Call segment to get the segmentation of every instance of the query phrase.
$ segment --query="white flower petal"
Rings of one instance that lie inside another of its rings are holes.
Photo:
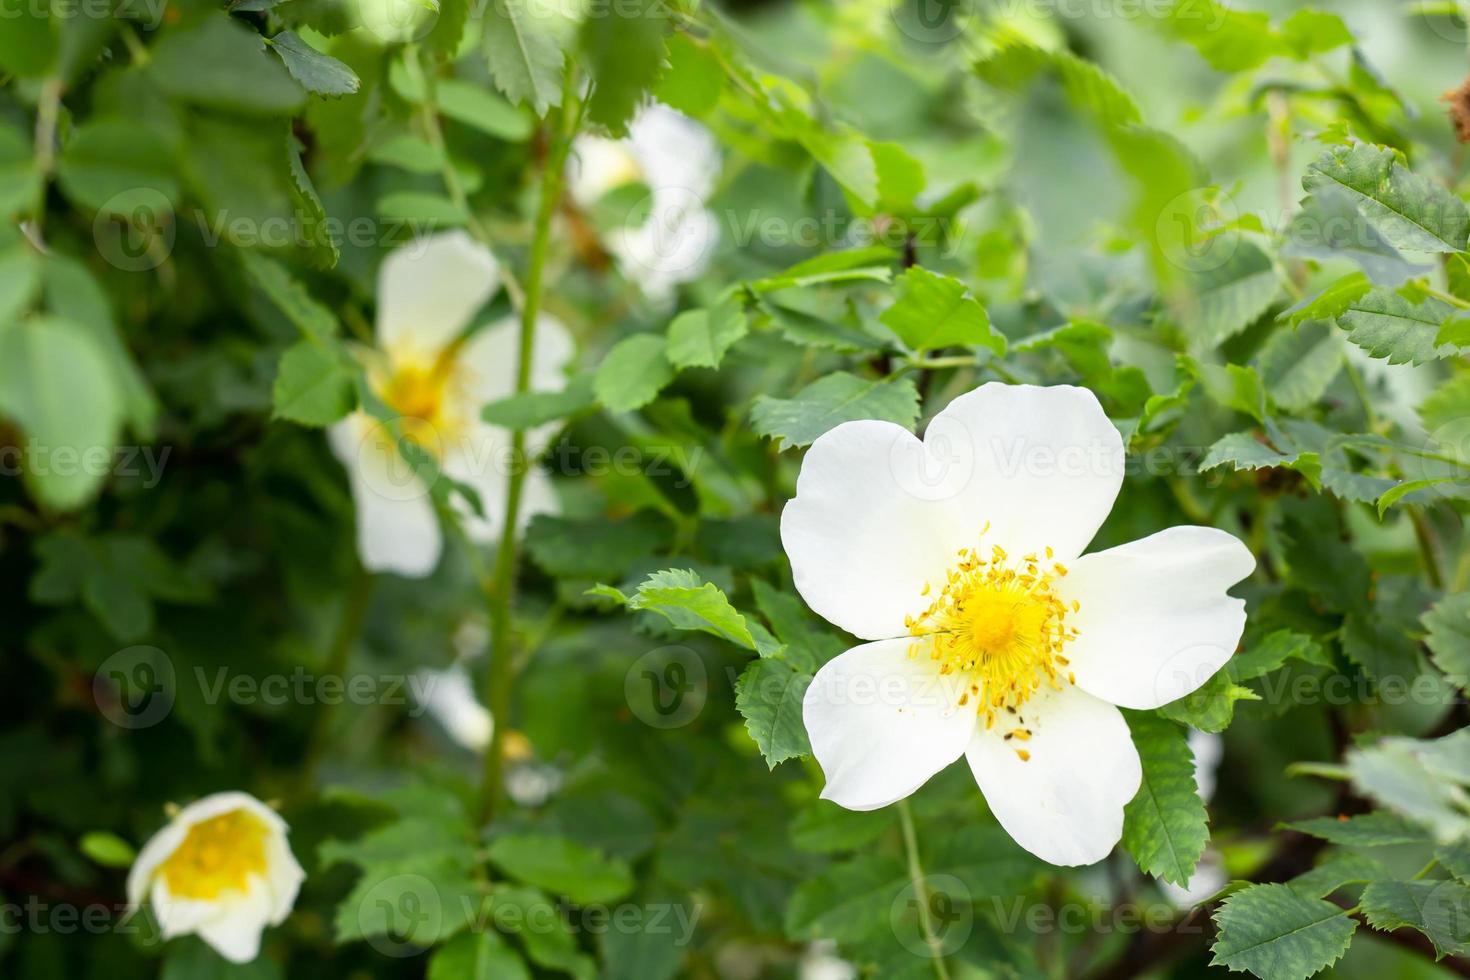
[[[635,158],[639,161],[645,182],[653,192],[674,188],[689,192],[701,199],[707,199],[713,191],[721,166],[719,145],[707,127],[665,105],[654,103],[642,109],[629,127],[629,138]]]
[[[951,468],[944,481],[968,533],[951,543],[954,548],[976,545],[981,527],[991,524],[984,542],[1000,544],[1014,557],[1052,547],[1058,560],[1068,561],[1080,554],[1109,514],[1125,474],[1122,439],[1089,389],[1069,386],[1046,387],[989,383],[956,398],[929,424],[924,441]]]
[[[924,656],[908,658],[909,639],[894,639],[860,645],[841,654],[819,670],[804,696],[803,719],[815,756],[827,779],[821,796],[851,810],[873,810],[906,797],[963,753],[977,724],[974,708],[957,706],[954,678],[939,676],[936,663]]]
[[[436,568],[442,547],[441,533],[427,486],[402,457],[384,426],[362,413],[356,413],[328,429],[328,443],[346,468],[356,510],[358,551],[364,566],[371,571],[391,572],[410,577],[426,577]]]
[[[137,908],[149,893],[156,871],[184,841],[192,827],[207,820],[238,810],[247,810],[276,834],[284,834],[288,828],[278,813],[250,794],[238,791],[227,791],[207,795],[184,807],[143,846],[130,869],[127,885],[128,900],[131,907]]]
[[[993,813],[1012,838],[1025,849],[1054,865],[1072,866],[1096,863],[1107,855],[1121,838],[1124,806],[1135,796],[1141,780],[1141,763],[1119,709],[1068,684],[1060,691],[1044,688],[1020,709],[1018,716],[1002,715],[992,729],[979,728],[966,753],[971,769]],[[1033,733],[1028,741],[1003,737],[1019,725]],[[1024,761],[1017,750],[1030,754]]]
[[[172,895],[164,879],[159,877],[153,880],[148,896],[163,939],[169,939],[196,932],[200,926],[221,914],[221,909],[218,903],[178,897]]]
[[[887,422],[858,421],[841,424],[818,438],[805,455],[798,478],[796,496],[786,505],[781,518],[781,540],[792,566],[795,586],[812,609],[837,626],[866,640],[905,636],[904,616],[919,613],[928,602],[921,595],[927,582],[941,584],[960,547],[974,541],[965,537],[948,503],[926,497],[927,446],[904,429]]]
[[[472,317],[499,286],[498,264],[492,254],[463,231],[456,230],[408,242],[386,255],[379,270],[377,293],[377,333],[380,346],[395,354],[403,350],[421,358],[430,358],[467,327]]]
[[[515,392],[519,341],[519,320],[515,317],[506,317],[481,329],[470,337],[459,354],[458,362],[464,378],[463,384],[456,386],[456,393],[466,401],[459,409],[462,417],[477,418],[484,404],[511,396]],[[537,318],[529,390],[537,392],[557,392],[566,386],[566,372],[575,355],[575,343],[569,330],[559,319],[544,313]],[[543,447],[547,438],[560,427],[557,422],[527,432],[527,445],[533,453]]]
[[[273,834],[267,841],[267,885],[270,901],[270,914],[268,920],[269,925],[279,925],[288,917],[294,906],[301,885],[305,878],[304,870],[296,859],[285,834]]]
[[[1191,693],[1222,667],[1237,647],[1245,622],[1244,600],[1228,597],[1226,590],[1252,572],[1256,561],[1242,542],[1226,532],[1207,527],[1177,526],[1121,546],[1081,557],[1057,584],[1058,595],[1065,601],[1078,600],[1081,608],[1067,619],[1080,633],[1065,649],[1078,685],[1101,699],[1129,708],[1153,709]]]
[[[567,169],[568,190],[573,199],[583,207],[596,203],[598,199],[614,188],[643,180],[642,167],[629,142],[584,134],[575,138]]]
[[[719,236],[718,223],[704,208],[704,201],[690,192],[668,189],[654,194],[650,216],[644,224],[612,236],[608,243],[608,250],[618,258],[622,272],[639,286],[645,295],[659,303],[669,300],[678,284],[696,279],[706,269]]]
[[[272,919],[272,902],[270,889],[264,880],[256,878],[246,892],[223,905],[217,916],[199,925],[196,931],[200,938],[226,959],[237,964],[250,963],[258,957],[262,932]]]

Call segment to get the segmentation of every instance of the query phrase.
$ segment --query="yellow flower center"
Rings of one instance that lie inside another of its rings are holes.
[[[438,455],[442,446],[453,437],[461,422],[453,409],[450,394],[456,374],[452,357],[442,355],[430,364],[407,362],[396,364],[386,377],[380,377],[374,386],[382,399],[399,417],[399,424],[404,436],[432,454]]]
[[[261,819],[245,810],[237,810],[194,824],[181,844],[159,868],[172,896],[197,900],[213,900],[228,891],[246,891],[251,874],[264,875],[267,869],[266,842],[269,829]]]
[[[978,548],[961,549],[957,565],[947,573],[945,584],[922,613],[905,621],[911,635],[921,638],[910,645],[910,658],[925,654],[939,663],[940,674],[953,676],[964,685],[957,703],[963,706],[974,700],[989,729],[1000,711],[1020,716],[1020,710],[1044,684],[1060,690],[1062,680],[1075,682],[1063,649],[1077,636],[1077,630],[1066,625],[1066,617],[1080,608],[1075,600],[1069,605],[1056,595],[1055,583],[1068,572],[1047,547],[1044,558],[1029,553],[1016,562],[997,544],[986,559]],[[1029,739],[1031,730],[1018,726],[1006,738]],[[931,595],[929,583],[921,594]],[[1023,750],[1017,750],[1023,759],[1030,758]]]

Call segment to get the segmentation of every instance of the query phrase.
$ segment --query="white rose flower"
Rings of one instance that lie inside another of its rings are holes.
[[[258,956],[262,931],[287,919],[305,875],[287,843],[287,825],[273,810],[245,792],[226,792],[205,797],[184,808],[143,847],[130,872],[127,884],[129,906],[136,910],[146,899],[152,906],[165,939],[195,933],[231,963],[248,963]]]
[[[963,754],[997,820],[1021,846],[1055,865],[1084,865],[1103,859],[1120,839],[1125,805],[1139,788],[1142,766],[1119,707],[1154,709],[1194,691],[1226,662],[1237,646],[1245,622],[1244,603],[1225,591],[1254,570],[1254,558],[1239,539],[1208,527],[1174,527],[1117,548],[1081,554],[1111,509],[1124,477],[1122,438],[1087,389],[989,384],[956,399],[930,423],[923,441],[891,422],[846,422],[818,438],[803,459],[795,496],[782,514],[781,531],[798,590],[813,610],[866,642],[836,657],[818,672],[804,697],[804,723],[827,782],[822,795],[849,809],[868,811],[903,799]]]
[[[653,104],[642,109],[630,124],[628,139],[613,140],[587,135],[576,137],[568,166],[569,192],[576,202],[587,207],[614,188],[641,181],[649,190],[649,215],[641,225],[617,231],[605,244],[624,274],[655,302],[669,302],[677,285],[696,278],[703,272],[718,237],[717,221],[705,208],[715,186],[721,163],[718,145],[705,127],[667,106]]]
[[[462,508],[467,533],[475,540],[488,543],[498,537],[505,509],[506,481],[513,464],[511,431],[481,421],[481,406],[514,393],[519,330],[515,318],[507,318],[461,338],[475,314],[498,288],[498,265],[489,251],[457,230],[400,246],[383,260],[378,279],[377,349],[365,355],[372,390],[401,418],[404,434],[430,453],[448,476],[474,487],[486,512],[483,519]],[[421,476],[403,460],[387,427],[361,410],[328,429],[329,445],[347,468],[357,512],[357,538],[361,559],[367,568],[421,578],[434,570],[443,545],[429,490]],[[574,350],[567,328],[550,316],[542,316],[537,322],[531,390],[559,391]],[[557,508],[555,496],[546,474],[533,464],[527,473],[519,523]],[[526,450],[533,457],[556,428],[554,424],[527,433]]]

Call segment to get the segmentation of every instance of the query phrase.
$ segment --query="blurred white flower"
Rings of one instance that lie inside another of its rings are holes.
[[[1198,793],[1203,801],[1209,802],[1213,796],[1216,786],[1216,773],[1223,754],[1223,740],[1220,735],[1191,729],[1188,734],[1188,743],[1193,756]]]
[[[461,506],[467,532],[476,541],[489,542],[498,538],[505,508],[506,480],[512,466],[528,464],[512,457],[512,432],[481,421],[482,405],[514,393],[519,328],[509,317],[461,338],[474,316],[499,286],[498,267],[491,253],[462,232],[454,231],[403,245],[384,258],[378,277],[377,349],[364,354],[371,389],[398,417],[405,437],[433,457],[445,474],[476,489],[486,515],[482,519]],[[442,550],[441,534],[428,488],[420,473],[403,459],[387,426],[363,410],[357,412],[328,429],[329,444],[347,469],[356,506],[358,550],[366,568],[418,577],[432,573]],[[531,390],[559,391],[574,345],[563,324],[543,315],[537,323]],[[519,520],[557,509],[555,495],[544,472],[530,465]],[[527,454],[537,453],[555,425],[527,433]]]
[[[282,923],[292,909],[305,874],[289,848],[286,824],[272,809],[242,791],[213,794],[185,807],[143,847],[130,872],[127,884],[129,906],[135,910],[146,901],[151,904],[165,939],[195,933],[231,963],[248,963],[257,957],[264,928]]]
[[[489,710],[477,698],[472,680],[467,669],[461,664],[457,663],[445,670],[420,670],[417,689],[423,692],[423,706],[455,742],[476,752],[482,752],[489,746],[493,730],[493,719]]]
[[[718,222],[706,209],[721,167],[718,145],[704,126],[663,105],[655,104],[643,108],[629,126],[629,137],[620,141],[587,135],[577,137],[568,166],[569,191],[575,201],[586,208],[615,188],[637,183],[647,186],[648,217],[641,224],[617,230],[605,244],[623,271],[651,300],[667,302],[678,284],[697,278],[705,269],[718,237]]]
[[[1141,762],[1118,706],[1147,711],[1189,694],[1216,672],[1235,651],[1245,622],[1244,603],[1226,590],[1252,572],[1256,561],[1239,539],[1212,527],[1175,527],[1106,551],[1081,554],[1114,505],[1124,474],[1122,438],[1090,391],[1081,388],[988,384],[956,399],[930,423],[923,441],[891,422],[859,421],[841,424],[814,441],[801,465],[796,495],[782,513],[781,532],[797,589],[814,611],[866,642],[832,659],[816,675],[805,694],[803,716],[815,755],[827,779],[822,796],[854,811],[878,808],[904,798],[963,755],[998,821],[1023,848],[1056,865],[1087,865],[1105,857],[1121,837],[1124,807],[1140,786]]]
[[[828,940],[809,943],[800,961],[798,976],[802,980],[854,980],[858,975],[855,965],[838,957],[836,943]]]

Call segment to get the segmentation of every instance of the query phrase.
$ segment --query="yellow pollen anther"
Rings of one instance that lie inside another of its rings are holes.
[[[1016,749],[1016,754],[1024,763],[1030,760],[1030,753],[1023,749]]]
[[[991,545],[988,560],[981,557],[978,547],[959,550],[957,564],[947,572],[943,587],[919,615],[904,617],[907,630],[918,639],[910,645],[909,657],[916,657],[920,642],[926,641],[930,659],[938,663],[940,675],[953,675],[962,680],[967,692],[958,702],[967,705],[973,692],[977,711],[986,718],[986,728],[992,728],[996,712],[1004,710],[1013,714],[1045,685],[1059,690],[1063,680],[1074,683],[1062,650],[1078,633],[1066,623],[1067,616],[1081,608],[1075,600],[1068,603],[1056,594],[1055,583],[1067,570],[1059,563],[1042,564],[1035,553],[1024,555],[1019,566],[1013,566],[1004,547]],[[1031,737],[1031,731],[1021,728],[1012,733],[1023,742]],[[921,596],[930,596],[927,582]],[[1054,552],[1047,547],[1048,560]]]
[[[265,875],[267,868],[266,843],[269,830],[262,820],[245,810],[235,810],[193,825],[184,840],[159,869],[171,895],[177,898],[210,901],[227,892],[244,892],[252,875]]]

